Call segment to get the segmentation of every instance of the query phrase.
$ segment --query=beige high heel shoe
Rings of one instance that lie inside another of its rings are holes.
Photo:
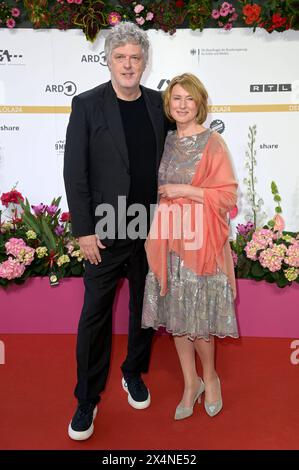
[[[208,403],[205,399],[204,404],[206,412],[210,417],[214,417],[215,416],[220,412],[223,407],[223,403],[221,393],[221,386],[219,377],[217,377],[218,381],[219,388],[220,392],[220,399],[215,402],[211,403]]]
[[[198,389],[194,398],[193,406],[191,407],[183,407],[180,403],[177,407],[175,413],[174,419],[177,420],[181,420],[190,417],[193,413],[193,409],[196,402],[201,403],[201,396],[205,389],[205,386],[203,381],[200,377],[200,384]]]

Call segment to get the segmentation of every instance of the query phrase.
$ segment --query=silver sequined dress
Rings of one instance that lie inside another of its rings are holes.
[[[238,337],[238,329],[235,315],[233,295],[227,276],[218,269],[217,273],[213,275],[200,276],[191,270],[185,267],[183,262],[176,253],[172,252],[168,256],[168,293],[164,296],[160,296],[160,287],[157,279],[151,270],[147,275],[144,296],[142,323],[143,328],[151,327],[157,330],[161,325],[174,335],[187,335],[192,340],[199,338],[209,339],[209,335]],[[207,129],[203,132],[192,136],[179,138],[176,131],[171,131],[166,138],[165,147],[159,170],[158,185],[170,183],[181,184],[190,184],[195,173],[197,165],[200,161],[205,146],[211,133],[211,129]]]

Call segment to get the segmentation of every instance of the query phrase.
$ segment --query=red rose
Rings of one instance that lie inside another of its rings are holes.
[[[71,220],[70,213],[68,212],[64,212],[61,214],[60,221],[63,222],[69,222]]]
[[[181,8],[185,6],[185,4],[183,0],[177,0],[175,3],[177,8]]]
[[[3,193],[1,197],[1,203],[6,207],[8,207],[9,203],[19,204],[19,199],[23,201],[24,201],[24,199],[20,192],[17,191],[17,190],[13,190],[7,193]]]
[[[287,18],[283,17],[278,13],[274,14],[273,13],[272,19],[273,25],[276,29],[277,28],[281,27],[286,24],[287,20]]]

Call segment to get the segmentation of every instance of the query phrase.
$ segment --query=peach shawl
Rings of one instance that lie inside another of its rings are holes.
[[[191,241],[184,238],[183,226],[181,229],[182,236],[178,239],[174,237],[174,216],[167,221],[161,210],[165,205],[178,204],[183,210],[184,204],[188,205],[190,212],[191,228],[197,228],[195,217],[199,217],[196,208],[199,203],[183,198],[171,200],[162,198],[156,210],[149,234],[145,244],[149,267],[158,279],[160,286],[160,295],[164,296],[167,292],[167,264],[168,252],[173,251],[184,261],[184,266],[190,269],[198,275],[209,275],[216,274],[218,266],[222,272],[227,275],[235,297],[236,293],[234,270],[229,240],[228,211],[235,206],[237,198],[237,184],[233,171],[227,147],[221,136],[217,132],[212,132],[204,149],[202,157],[198,164],[191,184],[197,187],[203,188],[203,198],[201,227],[202,239],[201,248],[185,249]],[[165,230],[165,223],[167,223],[167,237],[161,237],[161,219]]]

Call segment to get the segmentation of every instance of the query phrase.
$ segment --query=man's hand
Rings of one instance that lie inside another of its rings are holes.
[[[78,242],[79,240],[80,249],[84,259],[89,261],[92,264],[96,264],[96,265],[101,262],[101,257],[99,248],[104,249],[106,248],[101,242],[97,235],[87,235],[89,236],[85,236],[79,237]]]

